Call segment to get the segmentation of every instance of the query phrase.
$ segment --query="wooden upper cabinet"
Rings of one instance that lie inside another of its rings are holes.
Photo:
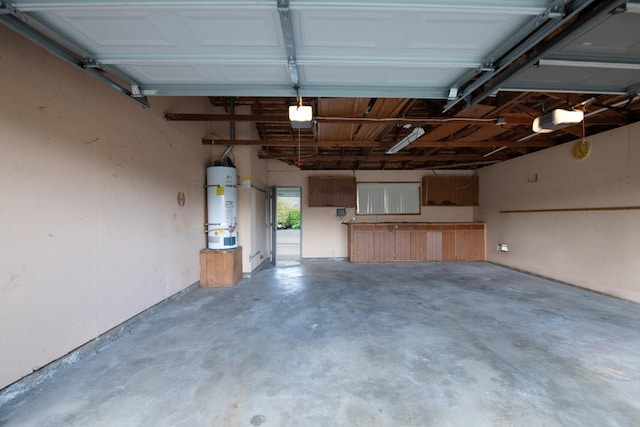
[[[356,191],[356,182],[355,177],[345,176],[310,176],[308,182],[309,187],[308,194],[308,207],[339,207],[350,208],[355,207]]]
[[[479,177],[475,175],[473,176],[453,176],[433,177],[431,176],[423,177],[422,186],[423,195],[422,200],[423,206],[474,206],[478,205],[479,184]]]

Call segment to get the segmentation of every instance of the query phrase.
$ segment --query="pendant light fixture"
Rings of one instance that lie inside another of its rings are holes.
[[[312,124],[313,114],[312,107],[303,105],[301,96],[299,94],[299,88],[297,85],[295,88],[296,92],[296,96],[297,104],[293,106],[289,106],[289,118],[294,128],[310,128]]]
[[[289,119],[293,122],[311,122],[312,118],[312,106],[297,105],[295,106],[289,106]]]
[[[549,133],[572,124],[576,124],[582,122],[584,118],[584,111],[580,110],[572,110],[556,109],[539,117],[534,120],[532,126],[532,130],[537,133]]]

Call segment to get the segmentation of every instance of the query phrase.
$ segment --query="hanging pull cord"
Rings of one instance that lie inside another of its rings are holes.
[[[296,166],[300,168],[305,164],[301,161],[301,141],[300,143],[301,138],[300,133],[301,131],[299,127],[298,129],[298,159],[295,163]]]
[[[586,108],[583,108],[583,112],[582,129],[582,144],[586,143],[586,126],[585,128],[586,115],[583,114],[586,113]]]

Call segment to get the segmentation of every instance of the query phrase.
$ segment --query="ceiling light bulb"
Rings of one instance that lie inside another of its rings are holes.
[[[570,110],[557,109],[553,111],[553,117],[554,123],[563,124],[570,124],[579,123],[583,121],[584,117],[584,111],[580,110]]]
[[[297,122],[308,122],[312,121],[313,116],[312,107],[310,106],[299,106],[289,106],[289,120]]]

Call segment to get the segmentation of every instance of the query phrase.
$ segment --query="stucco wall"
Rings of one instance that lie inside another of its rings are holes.
[[[206,99],[199,105],[187,104],[181,99],[151,99],[153,109],[149,111],[0,26],[0,198],[0,376],[0,388],[43,366],[167,297],[196,282],[199,276],[198,250],[205,245],[203,229],[205,167],[210,158],[210,147],[201,147],[200,138],[206,133],[202,124],[179,124],[162,119],[163,110],[202,110],[208,105]],[[186,195],[186,203],[181,208],[177,201],[178,191]]]
[[[487,222],[487,250],[488,260],[626,299],[640,302],[640,226],[640,210],[516,213],[500,213],[501,210],[527,210],[635,206],[640,206],[640,123],[589,137],[592,151],[586,159],[578,161],[570,156],[571,143],[544,150],[480,170],[480,205],[475,219]],[[508,243],[509,253],[503,253],[496,250],[496,243]]]
[[[341,223],[341,219],[336,216],[336,207],[308,207],[308,177],[313,175],[330,176],[346,175],[351,176],[352,171],[302,171],[278,161],[269,161],[268,167],[269,186],[282,186],[301,187],[301,242],[303,258],[343,258],[348,257],[348,227]],[[355,208],[348,208],[344,222],[349,222],[353,216],[356,222],[465,222],[473,220],[474,209],[470,207],[427,207],[423,206],[420,215],[355,215]],[[355,171],[356,182],[420,182],[423,176],[431,176],[431,171]],[[460,175],[466,172],[440,171],[437,175]]]

